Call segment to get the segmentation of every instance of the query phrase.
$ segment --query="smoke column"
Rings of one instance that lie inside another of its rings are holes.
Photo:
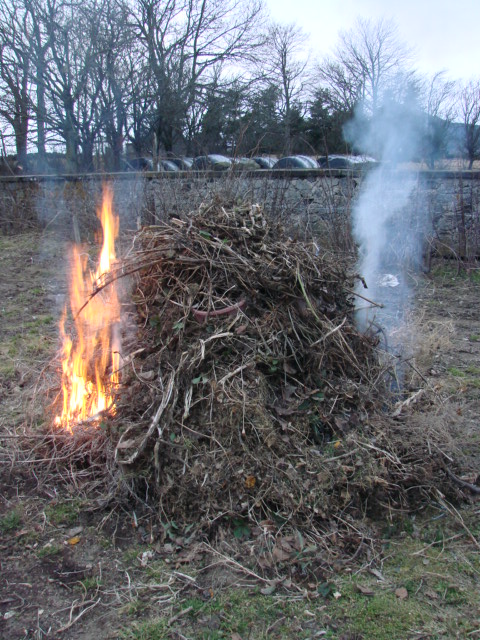
[[[408,270],[418,269],[421,264],[423,238],[426,218],[424,207],[415,199],[417,179],[415,172],[396,169],[398,161],[407,162],[415,157],[420,136],[418,111],[405,105],[394,104],[390,108],[385,107],[370,121],[357,115],[347,126],[345,133],[347,139],[363,152],[374,155],[379,161],[378,166],[369,171],[361,187],[361,191],[353,209],[353,233],[359,248],[357,271],[363,278],[368,288],[359,281],[356,292],[384,307],[373,307],[359,298],[357,303],[356,320],[360,329],[366,331],[372,328],[372,324],[379,326],[388,334],[401,324],[411,296],[408,280]]]

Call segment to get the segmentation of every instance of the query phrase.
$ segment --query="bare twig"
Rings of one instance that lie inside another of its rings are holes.
[[[480,494],[480,486],[475,485],[464,480],[455,475],[450,469],[446,467],[445,470],[448,476],[457,484],[463,488],[467,489],[473,493]]]
[[[68,623],[62,627],[56,630],[57,635],[58,634],[62,633],[70,628],[90,610],[97,606],[100,602],[102,598],[99,598],[95,601],[90,601],[79,603],[80,604],[73,603],[70,612],[70,619]],[[72,618],[74,609],[87,604],[90,606],[86,606],[75,618]]]

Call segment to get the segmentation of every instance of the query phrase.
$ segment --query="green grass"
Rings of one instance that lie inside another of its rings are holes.
[[[49,326],[55,322],[55,318],[49,314],[44,314],[42,315],[35,316],[35,318],[25,323],[24,327],[30,331],[31,333],[35,333],[39,330],[43,330],[45,326]]]
[[[22,521],[20,513],[16,510],[12,510],[12,511],[8,513],[0,518],[0,531],[3,533],[10,533],[14,531],[20,527]]]
[[[122,613],[130,617],[138,617],[143,614],[144,614],[148,607],[148,604],[140,599],[136,598],[138,599],[133,600],[126,605],[121,609]]]
[[[469,365],[464,369],[460,369],[453,366],[448,368],[447,371],[449,374],[460,381],[461,379],[461,385],[466,388],[473,388],[477,389],[480,388],[480,368],[473,365]]]
[[[480,283],[480,269],[473,269],[469,270],[463,267],[462,263],[451,261],[448,262],[441,262],[432,269],[431,274],[433,277],[444,280],[444,284],[449,284],[456,280],[470,281],[475,284]]]
[[[55,525],[71,525],[76,523],[80,514],[82,506],[82,501],[74,499],[70,501],[60,502],[46,506],[45,513],[48,521]]]
[[[431,628],[432,618],[431,612],[426,612],[420,603],[410,598],[401,601],[390,587],[383,590],[377,588],[374,596],[366,596],[356,590],[353,583],[344,587],[342,597],[332,606],[331,615],[344,621],[342,631],[358,634],[362,637],[372,640],[398,639],[403,640],[411,635],[414,628]]]
[[[452,366],[447,369],[447,372],[451,375],[455,377],[465,378],[467,374],[466,373],[465,371]]]
[[[231,639],[235,633],[244,638],[253,638],[260,640],[271,638],[291,638],[292,629],[298,626],[297,621],[298,616],[305,617],[303,604],[296,601],[280,600],[248,590],[232,589],[220,593],[207,600],[197,597],[187,598],[175,613],[183,626],[186,637],[207,640]],[[169,628],[167,618],[156,618],[140,623],[134,623],[130,629],[124,631],[121,637],[131,640],[153,640],[170,637],[166,633]],[[309,635],[305,632],[295,637],[307,639]]]
[[[152,640],[175,637],[175,628],[181,637],[209,640],[238,638],[256,640],[306,640],[318,637],[334,640],[357,638],[372,640],[405,640],[409,638],[424,637],[439,640],[475,637],[474,631],[480,627],[475,612],[480,611],[480,555],[462,528],[443,515],[443,510],[436,509],[421,519],[403,517],[385,526],[381,532],[384,541],[383,562],[371,566],[378,571],[374,576],[366,569],[355,575],[355,567],[347,567],[329,578],[332,587],[324,597],[319,589],[309,587],[310,596],[301,599],[297,590],[282,591],[281,587],[271,595],[263,595],[258,588],[205,589],[201,594],[194,592],[180,600],[165,615],[134,622],[123,629],[121,637],[127,640]],[[466,526],[478,537],[478,519],[473,506],[470,512],[462,511]],[[144,603],[132,603],[131,616],[149,615]],[[399,598],[399,588],[406,588],[407,598]],[[173,616],[175,620],[169,628],[168,622]],[[312,597],[312,591],[317,591],[317,597]]]
[[[51,557],[60,554],[62,551],[62,547],[58,544],[49,543],[43,547],[37,550],[36,554],[38,558]]]
[[[18,375],[30,367],[33,360],[45,360],[53,355],[57,338],[56,321],[51,305],[45,298],[47,291],[44,283],[55,275],[55,262],[57,255],[62,249],[61,244],[53,237],[33,232],[18,235],[14,237],[0,236],[0,261],[8,282],[10,274],[16,273],[18,260],[22,261],[22,276],[19,280],[14,295],[4,295],[0,302],[1,316],[0,321],[0,377],[6,381],[15,380]],[[40,254],[40,247],[45,248],[46,252]]]
[[[472,365],[468,365],[465,370],[467,374],[479,376],[480,374],[480,367],[479,367]]]
[[[474,269],[476,270],[472,270],[469,274],[469,279],[474,283],[480,283],[480,270],[478,269]]]
[[[86,593],[98,590],[102,583],[101,579],[97,576],[93,576],[91,577],[87,577],[80,581],[79,585]]]
[[[45,294],[45,289],[42,287],[35,287],[30,290],[33,295],[37,296],[41,296]]]
[[[167,618],[159,618],[155,620],[151,620],[140,623],[135,623],[131,629],[121,632],[120,638],[127,640],[165,640],[168,636],[169,627]]]
[[[145,549],[139,546],[132,546],[122,553],[122,558],[124,563],[128,566],[133,565],[138,566],[138,560],[141,554]]]

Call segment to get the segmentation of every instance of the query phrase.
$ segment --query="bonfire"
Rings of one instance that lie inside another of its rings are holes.
[[[113,192],[107,184],[104,188],[102,205],[98,213],[103,232],[103,241],[96,270],[90,270],[88,266],[88,254],[78,245],[73,245],[70,257],[69,309],[72,317],[72,337],[65,329],[67,310],[65,306],[60,326],[62,341],[62,383],[63,403],[62,414],[54,419],[57,426],[72,431],[82,422],[98,420],[105,413],[115,414],[115,393],[119,383],[120,355],[120,305],[116,280],[105,286],[115,261],[115,243],[119,229],[118,218],[112,210]]]
[[[91,275],[76,251],[74,261],[83,279],[79,290],[73,284],[70,308],[75,324],[76,342],[64,337],[64,413],[56,420],[64,432],[73,431],[74,439],[61,438],[62,458],[80,466],[84,476],[108,478],[108,492],[128,485],[128,496],[136,496],[159,512],[160,518],[211,532],[221,521],[313,529],[338,517],[362,516],[366,509],[404,508],[413,496],[435,485],[444,462],[439,454],[426,455],[424,434],[402,422],[401,416],[388,417],[388,393],[375,339],[360,332],[354,322],[355,277],[349,265],[315,243],[296,240],[281,225],[266,218],[261,205],[215,200],[184,218],[172,218],[156,226],[145,227],[134,236],[132,248],[116,267],[112,244],[104,244],[100,256],[109,255]],[[129,276],[136,327],[123,342],[122,378],[120,382],[118,280]],[[80,400],[76,400],[73,381],[79,369],[82,375]],[[104,223],[104,240],[110,224],[115,238],[117,222]],[[429,442],[441,441],[442,434],[429,433]]]

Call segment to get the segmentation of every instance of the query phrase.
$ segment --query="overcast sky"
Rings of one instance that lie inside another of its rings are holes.
[[[480,78],[480,0],[266,0],[272,17],[276,21],[284,23],[296,22],[309,35],[312,52],[320,57],[331,52],[336,43],[339,30],[349,30],[358,16],[368,19],[392,18],[398,26],[400,39],[415,49],[416,68],[423,74],[432,74],[445,68],[451,80]]]

